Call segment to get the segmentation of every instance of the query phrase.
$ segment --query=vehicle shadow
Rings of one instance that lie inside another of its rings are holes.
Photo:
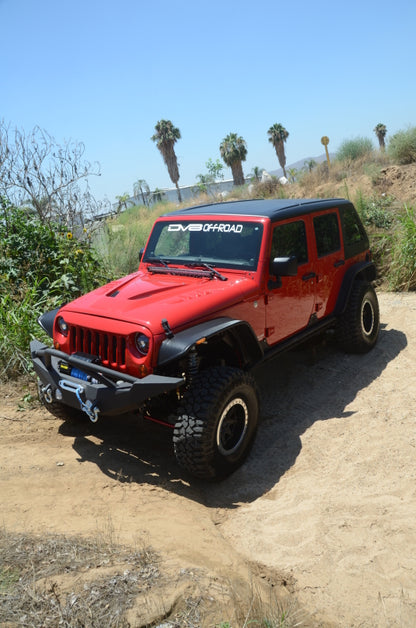
[[[302,448],[301,435],[316,421],[335,419],[347,421],[353,412],[346,409],[360,391],[371,384],[407,345],[405,333],[395,330],[387,330],[382,326],[378,343],[370,353],[363,355],[347,355],[337,350],[326,336],[305,345],[301,348],[281,355],[258,367],[255,373],[258,384],[261,402],[261,420],[253,449],[243,466],[221,483],[204,483],[189,476],[178,467],[173,455],[172,430],[147,422],[139,422],[138,417],[102,418],[94,425],[86,419],[76,423],[67,421],[61,424],[59,431],[63,435],[74,439],[73,446],[79,457],[79,462],[89,461],[95,463],[105,475],[121,483],[134,483],[155,485],[215,508],[233,508],[256,499],[271,489],[295,462]]]
[[[294,464],[302,449],[301,435],[317,421],[334,420],[347,421],[354,414],[354,410],[346,410],[358,393],[377,379],[391,361],[395,359],[407,345],[405,333],[395,330],[388,330],[382,324],[379,340],[374,349],[365,355],[344,354],[325,335],[319,340],[306,345],[260,366],[257,373],[262,405],[262,419],[252,451],[246,463],[232,476],[216,487],[207,487],[204,491],[207,506],[221,508],[232,508],[239,504],[253,501],[270,490]]]
[[[146,484],[161,487],[196,499],[194,486],[186,480],[174,457],[172,438],[172,429],[141,420],[134,414],[120,417],[101,417],[95,425],[86,418],[75,421],[66,421],[60,425],[59,431],[62,435],[73,438],[73,448],[78,453],[78,463],[94,462],[106,476],[120,483]]]

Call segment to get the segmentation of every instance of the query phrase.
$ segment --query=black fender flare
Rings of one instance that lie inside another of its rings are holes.
[[[48,335],[51,338],[53,338],[53,331],[54,321],[56,317],[57,313],[58,313],[62,306],[54,309],[43,314],[38,318],[37,322]]]
[[[346,310],[354,281],[358,279],[362,279],[371,282],[376,279],[376,270],[374,262],[370,261],[364,261],[353,265],[347,271],[344,276],[343,281],[338,296],[337,302],[335,307],[334,314],[337,316],[341,315]]]
[[[224,317],[220,317],[196,325],[175,334],[172,338],[168,338],[163,341],[159,351],[158,360],[158,367],[162,367],[173,361],[183,357],[196,345],[208,341],[215,336],[230,335],[241,351],[243,358],[245,368],[253,365],[262,359],[263,355],[263,350],[252,328],[246,321]]]

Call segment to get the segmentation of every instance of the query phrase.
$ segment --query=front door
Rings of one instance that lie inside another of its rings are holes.
[[[270,275],[266,293],[266,327],[265,334],[267,341],[271,344],[281,341],[307,326],[314,311],[316,274],[313,254],[308,245],[308,241],[312,234],[312,228],[311,221],[307,218],[297,219],[275,225],[272,234],[272,240],[270,261],[277,257],[289,257],[295,255],[298,262],[298,272],[296,277],[284,277],[276,278]]]

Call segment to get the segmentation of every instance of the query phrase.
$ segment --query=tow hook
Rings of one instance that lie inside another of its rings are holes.
[[[52,388],[49,384],[45,386],[40,386],[40,393],[43,399],[44,399],[46,403],[51,404],[53,401],[53,397]]]
[[[89,400],[85,402],[83,401],[81,396],[84,391],[83,386],[74,384],[65,380],[60,380],[59,383],[60,388],[73,392],[75,394],[80,405],[81,410],[86,413],[88,417],[92,423],[96,423],[98,421],[100,409],[94,403]]]

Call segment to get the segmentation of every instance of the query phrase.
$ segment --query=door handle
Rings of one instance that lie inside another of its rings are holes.
[[[313,278],[316,277],[316,273],[315,272],[311,272],[302,276],[302,280],[304,281],[308,281],[308,280]]]
[[[345,260],[341,259],[334,262],[333,266],[335,267],[339,267],[345,264]]]

